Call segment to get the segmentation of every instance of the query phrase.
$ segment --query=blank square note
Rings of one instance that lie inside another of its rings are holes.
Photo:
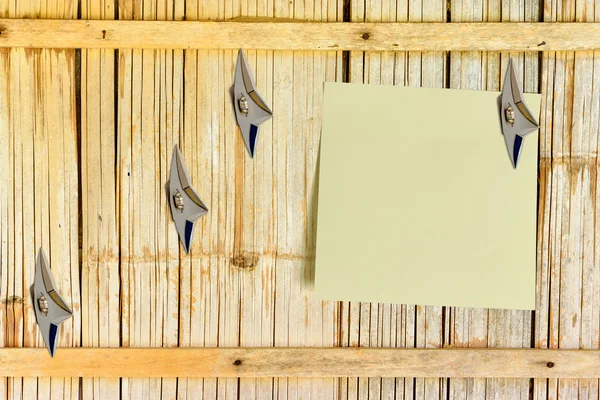
[[[317,297],[328,300],[518,309],[535,309],[537,171],[537,131],[526,136],[517,170],[512,167],[501,131],[498,110],[498,92],[452,90],[352,84],[326,83],[323,114],[320,161],[315,286]],[[533,115],[539,116],[540,94],[526,94],[525,100]]]

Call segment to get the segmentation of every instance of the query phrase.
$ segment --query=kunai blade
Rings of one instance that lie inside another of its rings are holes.
[[[198,195],[191,185],[191,180],[189,174],[178,146],[176,145],[173,152],[168,190],[169,202],[172,217],[175,223],[180,240],[186,252],[189,253],[194,231],[196,220],[207,213],[208,209],[200,199]]]
[[[539,126],[535,119],[530,112],[524,103],[523,94],[520,88],[512,62],[510,60],[506,73],[500,100],[500,117],[502,126],[502,130],[512,164],[516,168],[521,153],[524,136],[533,131],[537,130]]]
[[[62,322],[72,316],[72,312],[58,292],[44,251],[40,248],[37,259],[34,282],[30,289],[32,301],[37,323],[49,353],[53,357],[55,353],[59,335],[59,327]]]
[[[253,80],[250,70],[249,65],[243,50],[240,49],[238,55],[235,74],[233,99],[236,118],[246,146],[252,158],[255,153],[255,149],[259,126],[263,122],[272,117],[272,112],[257,92]]]

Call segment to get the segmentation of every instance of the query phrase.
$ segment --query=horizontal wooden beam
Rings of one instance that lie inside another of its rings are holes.
[[[469,377],[554,378],[600,378],[600,350],[492,349],[401,349],[339,348],[94,348],[60,348],[52,359],[43,348],[2,348],[0,352],[0,377],[129,377],[133,378],[144,377],[334,377],[338,376],[361,377]]]
[[[15,19],[0,19],[0,47],[55,48],[226,49],[315,50],[354,50],[358,51],[395,50],[434,51],[455,50],[516,51],[600,50],[600,23],[354,23],[332,22],[254,22],[126,21]]]

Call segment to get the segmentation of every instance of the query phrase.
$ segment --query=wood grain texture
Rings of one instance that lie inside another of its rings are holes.
[[[409,376],[421,378],[432,377],[572,377],[600,378],[600,350],[487,349],[413,349],[353,348],[224,348],[93,348],[63,349],[53,358],[47,357],[43,349],[0,349],[0,376],[45,377],[57,377],[70,376],[111,378],[120,377],[140,378],[217,377],[227,383],[227,378],[248,377],[281,377],[297,384],[297,388],[301,390],[303,381],[295,378],[314,377],[400,377]],[[317,396],[328,393],[318,390]]]
[[[110,49],[105,50],[87,49],[81,51],[80,63],[81,67],[80,93],[81,105],[81,160],[82,258],[81,262],[82,324],[82,345],[86,347],[119,347],[121,336],[118,219],[118,199],[116,195],[116,156],[115,51]],[[82,380],[82,397],[88,399],[120,399],[120,379],[95,378]],[[100,1],[85,1],[81,3],[81,17],[88,19],[111,19],[115,17],[116,6],[113,0]]]
[[[36,256],[40,248],[45,249],[59,291],[74,312],[73,317],[62,324],[59,337],[59,346],[79,346],[81,332],[78,224],[79,201],[78,152],[77,142],[75,50],[38,50],[12,49],[2,52],[2,85],[0,145],[9,152],[1,173],[3,181],[1,192],[4,206],[0,223],[5,230],[6,262],[2,267],[2,300],[0,308],[0,325],[2,332],[2,347],[40,347],[44,346],[35,318],[28,290],[33,282]],[[79,379],[47,378],[9,378],[0,382],[2,394],[11,399],[48,398],[75,399],[79,397]],[[0,15],[11,18],[77,18],[77,1],[26,1],[0,3]]]
[[[235,53],[215,50],[185,51],[184,56],[185,113],[183,137],[181,146],[197,190],[209,208],[209,213],[198,222],[194,241],[189,255],[183,257],[181,273],[180,346],[189,347],[238,346],[240,339],[240,276],[243,272],[242,267],[254,269],[255,261],[251,259],[239,259],[234,266],[232,248],[234,244],[232,227],[235,215],[241,211],[234,206],[236,194],[241,188],[235,183],[244,181],[236,177],[235,168],[232,164],[236,153],[237,132],[233,110],[229,98],[229,93],[235,66]],[[190,378],[179,379],[178,396],[185,399],[208,398],[236,398],[239,388],[238,379]],[[187,20],[222,20],[226,15],[233,15],[234,3],[187,1],[185,11]]]
[[[185,258],[182,269],[181,346],[299,346],[334,346],[336,338],[336,304],[313,301],[311,289],[313,272],[316,164],[320,129],[319,113],[321,96],[322,81],[341,79],[341,53],[246,51],[258,89],[268,104],[280,111],[260,126],[256,158],[250,159],[235,122],[230,94],[238,48],[234,50],[185,50],[185,111],[183,148],[197,180],[196,186],[209,202],[210,211],[199,228],[190,256]],[[244,399],[265,398],[335,398],[335,381],[331,379],[207,379],[179,380],[179,395],[186,398],[239,396]],[[242,15],[306,18],[319,20],[336,19],[341,6],[336,3],[292,4],[285,2],[215,2],[210,5],[187,1],[186,20],[224,20]]]
[[[542,119],[543,133],[540,145],[540,176],[538,257],[540,264],[538,279],[542,282],[538,295],[540,307],[543,312],[536,316],[535,346],[543,348],[596,348],[600,347],[599,332],[600,318],[597,305],[600,290],[599,267],[596,254],[598,243],[597,229],[598,149],[600,86],[600,54],[596,52],[551,52],[542,57]],[[534,384],[534,397],[538,399],[553,398],[598,398],[598,379],[539,379]],[[582,3],[567,0],[562,3],[549,3],[544,6],[543,21],[575,21],[598,22],[600,17],[597,12],[600,3],[592,1]]]
[[[345,11],[341,1],[230,0],[226,1],[164,0],[80,1],[82,18],[109,19],[116,15],[121,21],[42,21],[34,18],[76,18],[76,2],[0,1],[0,18],[29,18],[0,21],[0,44],[105,47],[81,51],[80,76],[73,50],[0,49],[0,347],[41,346],[28,296],[37,246],[52,247],[51,264],[70,302],[80,312],[64,324],[60,346],[129,347],[290,347],[518,347],[599,349],[600,345],[600,281],[596,216],[600,101],[600,51],[548,52],[598,47],[598,1],[540,2],[536,0],[482,1],[354,0]],[[526,312],[316,301],[312,296],[318,149],[321,119],[322,85],[325,80],[485,90],[498,90],[509,56],[516,63],[525,91],[543,93],[540,151],[537,308],[534,316]],[[541,376],[535,380],[496,378],[425,378],[412,370],[383,378],[365,373],[341,378],[324,377],[345,364],[336,364],[315,379],[287,369],[309,365],[298,362],[272,376],[238,375],[201,378],[190,375],[146,378],[0,378],[0,399],[83,398],[385,399],[516,398],[556,399],[598,398],[598,379],[557,379],[562,363],[547,372],[512,376]],[[181,251],[162,192],[174,143],[180,143],[194,185],[211,210],[199,223],[190,256]],[[259,91],[276,113],[261,126],[256,157],[249,159],[234,121],[229,94],[238,46],[245,48]],[[240,17],[286,19],[293,22],[222,22]],[[80,77],[81,120],[77,124],[74,89]],[[544,20],[579,24],[508,24]],[[146,49],[111,50],[116,46],[140,46]],[[342,21],[344,14],[353,24],[320,24]],[[239,371],[222,358],[225,371]],[[472,50],[470,51],[400,51],[396,50]]]
[[[178,234],[172,221],[165,193],[174,145],[180,142],[183,94],[183,55],[180,50],[121,50],[118,54],[117,142],[119,158],[117,167],[118,185],[117,192],[120,216],[121,316],[123,347],[173,347],[179,344],[179,278],[180,250]],[[168,0],[128,0],[119,2],[119,18],[130,20],[174,20],[183,18],[183,1],[174,3]],[[122,379],[121,396],[126,399],[157,398],[175,399],[177,392],[177,379]]]
[[[596,24],[566,23],[451,23],[386,23],[354,23],[312,22],[315,16],[307,15],[305,10],[312,14],[315,9],[293,2],[284,6],[302,10],[294,13],[303,22],[245,22],[231,21],[225,22],[193,21],[193,12],[186,21],[149,21],[122,21],[72,21],[21,19],[0,19],[0,47],[54,48],[189,49],[207,49],[236,50],[240,48],[261,50],[380,51],[413,50],[418,51],[470,50],[491,51],[525,51],[600,50],[600,27]],[[141,9],[140,6],[127,5],[134,0],[123,1],[123,10]],[[222,14],[221,21],[226,11],[232,16],[232,9],[220,7],[216,3],[215,9]],[[151,5],[144,8],[146,12],[155,13],[156,9]],[[284,18],[290,18],[289,13],[283,12]]]

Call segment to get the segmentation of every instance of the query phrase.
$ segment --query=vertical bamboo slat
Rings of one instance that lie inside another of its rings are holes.
[[[227,229],[233,216],[231,207],[237,188],[233,183],[233,167],[226,164],[235,150],[235,136],[225,128],[224,112],[231,117],[232,109],[224,96],[232,80],[232,52],[208,51],[187,50],[185,54],[185,106],[184,133],[182,148],[198,192],[209,208],[208,214],[197,223],[195,237],[189,256],[182,256],[181,283],[181,324],[180,345],[197,347],[226,345],[233,346],[238,345],[237,327],[240,321],[232,305],[239,299],[239,287],[236,283],[236,271],[229,267],[227,258],[231,245],[231,233]],[[224,395],[236,389],[237,380],[207,378],[179,380],[178,394],[180,399],[211,398],[229,398]],[[224,18],[225,4],[221,2],[186,1],[186,20],[216,20]],[[228,62],[224,70],[224,58]]]
[[[0,51],[0,98],[0,141],[3,145],[0,148],[0,324],[5,324],[9,321],[7,313],[9,302],[7,295],[9,288],[8,275],[9,255],[10,243],[8,242],[9,232],[9,214],[12,210],[9,209],[9,196],[12,178],[10,174],[10,161],[13,157],[12,150],[12,138],[10,138],[9,89],[10,58],[9,60],[10,49]],[[0,378],[0,393],[4,393],[2,398],[6,398],[8,391],[7,382],[8,378]],[[0,348],[7,346],[7,329],[0,329]],[[5,16],[4,10],[0,8],[0,15]]]
[[[335,303],[324,304],[309,299],[313,265],[309,262],[313,249],[315,171],[321,120],[314,120],[313,113],[321,106],[313,100],[312,92],[322,90],[323,79],[340,79],[341,54],[332,53],[315,55],[303,52],[246,51],[260,92],[275,111],[274,119],[261,124],[255,159],[251,159],[247,153],[235,122],[230,94],[237,51],[185,51],[186,110],[184,148],[197,157],[193,163],[211,204],[201,235],[182,267],[181,343],[186,346],[291,345],[334,345],[336,338]],[[334,380],[280,379],[250,379],[233,379],[187,379],[179,384],[181,398],[234,396],[239,392],[240,398],[267,398],[273,395],[279,398],[333,398],[335,394]],[[187,20],[220,20],[240,15],[309,18],[337,18],[341,5],[270,3],[255,2],[202,4],[186,2]]]
[[[120,282],[118,226],[118,200],[116,196],[116,157],[115,50],[81,50],[81,139],[82,249],[82,345],[88,347],[118,347],[120,343]],[[120,399],[120,379],[82,379],[82,397],[88,399]],[[81,18],[94,19],[113,19],[115,15],[115,1],[87,1],[81,3]]]
[[[36,256],[42,246],[47,253],[59,291],[74,311],[73,317],[62,324],[58,346],[80,346],[79,246],[78,241],[78,162],[75,96],[75,50],[34,50],[12,49],[3,51],[0,57],[3,66],[1,112],[3,116],[0,136],[7,153],[3,161],[1,190],[3,251],[2,296],[0,311],[0,324],[3,328],[2,345],[13,347],[28,346],[44,346],[38,331],[28,290],[33,282]],[[0,380],[0,390],[10,399],[28,399],[37,396],[70,399],[79,397],[79,378],[10,378]],[[77,18],[77,3],[66,1],[41,2],[32,0],[12,3],[5,2],[0,5],[2,14],[11,18]]]
[[[273,176],[274,166],[274,148],[273,123],[271,119],[260,127],[259,143],[254,159],[250,158],[240,138],[238,128],[234,128],[238,141],[236,148],[236,188],[240,189],[236,194],[234,246],[233,262],[242,267],[240,302],[240,346],[265,347],[274,345],[275,281],[275,210],[272,205],[275,198]],[[253,71],[258,90],[273,110],[278,106],[273,103],[273,51],[247,51],[248,60]],[[241,379],[239,389],[240,399],[270,399],[273,395],[273,378],[259,378],[257,379]],[[268,1],[241,1],[241,16],[273,17],[273,6],[269,7]]]
[[[323,303],[312,298],[312,286],[314,247],[314,223],[316,216],[314,197],[316,185],[315,175],[320,125],[320,120],[312,118],[314,107],[321,107],[312,94],[322,90],[323,79],[340,80],[341,54],[331,52],[320,56],[310,52],[274,52],[273,105],[277,110],[273,120],[275,191],[277,195],[274,201],[276,226],[275,249],[277,256],[275,260],[275,336],[274,341],[276,346],[311,346],[320,345],[331,346],[337,344],[337,306],[333,303]],[[337,397],[334,379],[293,379],[276,379],[275,397],[293,399],[316,398],[328,399]],[[334,1],[326,3],[289,3],[281,1],[275,4],[274,17],[316,20],[342,20],[341,3]],[[315,68],[322,69],[320,76],[315,74]]]
[[[179,273],[179,241],[165,197],[165,185],[168,178],[174,145],[179,142],[181,134],[183,79],[181,72],[183,65],[183,52],[170,50],[119,50],[118,71],[118,200],[120,212],[121,287],[122,292],[121,307],[123,331],[122,344],[127,347],[166,347],[178,345]],[[183,18],[183,2],[144,0],[130,0],[119,3],[119,18],[124,19],[172,20]],[[125,398],[174,398],[177,393],[177,379],[123,379],[121,395]]]
[[[600,292],[599,267],[595,256],[597,249],[597,207],[598,145],[600,94],[599,54],[591,52],[550,52],[544,54],[542,60],[543,125],[540,155],[540,214],[538,256],[540,260],[538,278],[542,283],[538,296],[541,313],[536,313],[535,346],[545,348],[596,348],[600,345],[599,334],[599,318],[597,304]],[[598,398],[598,379],[579,379],[537,379],[534,386],[534,398]],[[598,21],[599,3],[594,1],[582,2],[566,1],[562,3],[550,2],[544,6],[543,21],[584,22]]]
[[[24,184],[33,189],[33,174],[34,168],[32,159],[34,131],[33,118],[22,118],[21,115],[35,115],[33,90],[34,74],[33,62],[37,53],[14,50],[10,50],[10,71],[16,72],[9,75],[9,86],[12,90],[8,98],[10,105],[9,113],[12,157],[9,169],[12,182],[8,204],[8,243],[12,244],[9,254],[7,278],[9,282],[7,294],[6,345],[10,347],[39,346],[37,327],[27,292],[27,286],[33,283],[34,265],[36,248],[33,210],[34,200],[33,196],[24,197],[18,195],[24,191]],[[36,379],[8,378],[8,398],[19,399],[25,394],[32,394],[38,391]],[[40,392],[48,391],[49,381],[45,379],[41,384]],[[22,236],[24,232],[30,232],[27,237]]]

